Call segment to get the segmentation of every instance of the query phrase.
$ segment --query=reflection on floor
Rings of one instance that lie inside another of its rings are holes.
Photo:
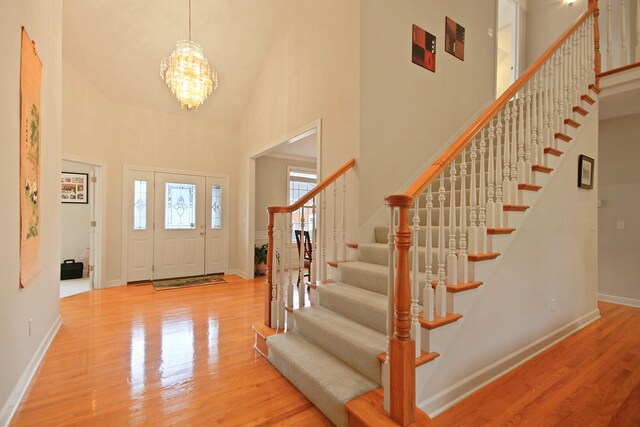
[[[74,295],[90,291],[90,279],[88,278],[73,279],[61,281],[60,288],[60,298],[63,298]]]

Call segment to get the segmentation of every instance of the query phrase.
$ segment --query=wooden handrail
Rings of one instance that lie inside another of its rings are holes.
[[[616,68],[603,72],[599,73],[597,76],[601,78],[623,72],[632,69],[640,67],[640,61],[628,65]]]
[[[267,207],[268,217],[268,245],[270,251],[274,246],[274,240],[273,231],[276,213],[291,213],[303,207],[306,203],[317,195],[344,174],[355,165],[355,159],[351,159],[317,185],[310,191],[292,204],[287,206],[273,206]],[[273,257],[269,255],[267,258],[267,273],[265,293],[264,325],[271,327],[271,305],[273,285]]]
[[[471,125],[441,157],[437,160],[405,191],[404,195],[410,197],[413,202],[424,190],[462,151],[476,135],[525,85],[553,54],[586,19],[597,11],[597,1],[590,0],[588,8],[571,27],[566,30],[544,53],[541,57],[526,70],[490,107]]]
[[[355,165],[355,159],[352,159],[346,163],[326,178],[319,184],[291,205],[285,206],[272,206],[266,208],[269,213],[291,213],[301,208],[310,200],[317,195],[351,168]]]

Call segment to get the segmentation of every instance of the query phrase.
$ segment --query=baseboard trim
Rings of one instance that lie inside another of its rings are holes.
[[[248,276],[246,273],[246,271],[237,269],[231,269],[225,273],[231,275],[231,274],[239,276],[242,278],[246,280],[252,279],[254,277],[252,276]]]
[[[59,314],[56,320],[43,340],[15,386],[7,401],[0,412],[0,425],[6,427],[9,425],[23,398],[32,380],[53,340],[57,334],[62,324],[62,319]]]
[[[610,295],[604,294],[598,294],[598,300],[605,302],[618,304],[633,307],[640,308],[640,299],[635,299],[629,298]]]
[[[418,407],[429,414],[433,418],[455,405],[465,398],[526,362],[555,344],[600,318],[600,311],[596,309],[583,316],[559,328],[529,345],[506,356],[492,364],[463,379],[435,395],[421,402]]]
[[[123,284],[120,279],[115,279],[117,280],[110,280],[105,282],[103,287],[102,288],[104,289],[113,287],[122,286]]]

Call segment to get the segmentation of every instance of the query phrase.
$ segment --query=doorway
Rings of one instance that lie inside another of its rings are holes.
[[[126,170],[123,207],[125,211],[124,231],[126,244],[123,250],[127,282],[195,276],[222,273],[228,271],[228,177],[210,176],[147,170]]]
[[[100,266],[101,240],[101,195],[100,186],[102,165],[92,163],[82,160],[62,158],[61,167],[61,232],[60,263],[73,263],[73,272],[71,276],[65,273],[65,277],[73,277],[61,281],[60,292],[60,298],[66,297],[100,288],[101,272]]]
[[[516,80],[519,74],[518,57],[519,57],[518,42],[518,25],[519,5],[517,0],[498,0],[498,7],[497,44],[496,57],[496,99]]]

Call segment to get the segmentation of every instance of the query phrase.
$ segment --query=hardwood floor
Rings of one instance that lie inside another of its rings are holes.
[[[330,422],[263,358],[253,350],[252,324],[261,320],[264,297],[264,277],[251,281],[228,276],[229,283],[184,289],[155,292],[150,285],[119,287],[72,296],[61,300],[63,323],[13,421],[13,426],[72,425],[84,426],[141,425],[200,425],[243,426],[247,425],[330,426]],[[603,318],[481,390],[432,421],[437,426],[525,425],[538,426],[640,426],[640,309],[600,303]]]

